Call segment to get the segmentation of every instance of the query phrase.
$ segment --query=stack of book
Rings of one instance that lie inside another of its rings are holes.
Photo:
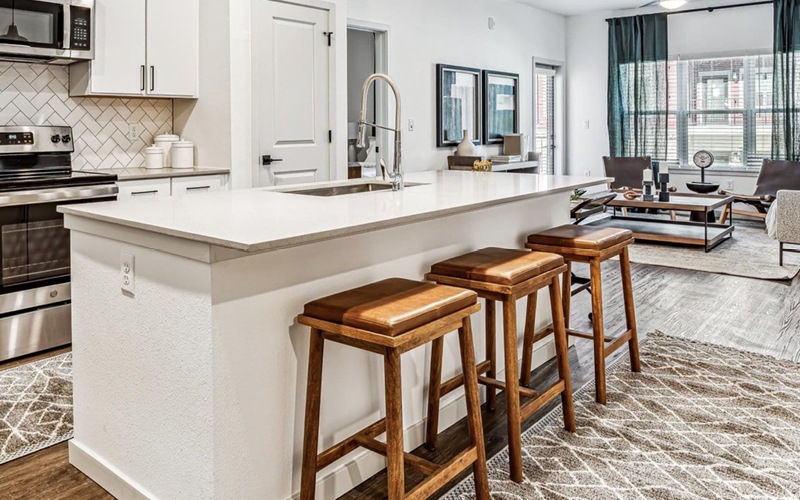
[[[521,155],[497,155],[490,158],[493,163],[505,163],[522,162],[523,160]]]

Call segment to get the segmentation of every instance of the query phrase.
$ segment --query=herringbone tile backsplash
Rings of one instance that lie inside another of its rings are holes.
[[[63,66],[0,62],[0,125],[68,125],[72,127],[75,139],[74,168],[83,170],[134,167],[144,166],[144,148],[151,144],[155,135],[171,132],[173,123],[173,102],[169,99],[153,99],[78,97],[70,97],[68,91],[69,81],[68,68]],[[128,138],[129,123],[141,124],[141,136],[132,142]]]

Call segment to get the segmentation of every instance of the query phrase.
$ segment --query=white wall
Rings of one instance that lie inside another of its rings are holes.
[[[334,145],[337,159],[335,169],[337,178],[346,178],[347,141],[347,18],[389,26],[389,74],[397,80],[403,99],[403,124],[414,118],[417,130],[403,133],[404,169],[415,171],[445,168],[447,155],[455,148],[437,149],[435,138],[435,64],[445,63],[519,73],[521,77],[521,131],[530,135],[532,128],[532,57],[561,61],[565,59],[565,17],[506,0],[404,0],[400,9],[396,0],[332,0],[336,11],[334,43],[336,102],[336,122],[334,128]],[[186,102],[176,105],[176,130],[198,142],[198,162],[210,166],[231,166],[233,187],[249,187],[252,183],[253,164],[257,156],[253,146],[250,57],[250,0],[201,0],[201,32],[205,33],[201,43],[201,97],[196,103]],[[497,22],[494,32],[487,29],[490,15]],[[487,152],[499,151],[491,147]]]
[[[389,45],[389,73],[397,82],[403,97],[403,124],[409,119],[415,119],[417,129],[413,132],[404,131],[403,143],[404,169],[414,171],[446,168],[446,158],[455,148],[436,148],[436,82],[435,65],[442,63],[520,73],[521,132],[531,135],[532,129],[532,57],[561,61],[565,60],[565,17],[516,3],[493,0],[404,0],[400,9],[396,0],[348,0],[348,14],[350,18],[380,23],[391,27]],[[497,23],[494,31],[488,30],[488,17],[493,17]],[[498,147],[486,148],[486,152],[500,151]]]
[[[570,174],[583,175],[588,171],[597,176],[603,173],[602,156],[609,154],[607,123],[607,83],[608,31],[605,19],[614,16],[625,16],[652,12],[651,8],[613,12],[609,11],[568,18],[566,24],[568,73],[567,78],[567,163]],[[695,55],[747,50],[754,52],[769,50],[772,45],[772,8],[769,4],[734,9],[674,15],[669,18],[670,54]],[[734,180],[736,190],[746,192],[754,186],[754,177],[746,174],[727,173],[713,174],[718,181]],[[691,6],[701,8],[719,2],[696,2]]]

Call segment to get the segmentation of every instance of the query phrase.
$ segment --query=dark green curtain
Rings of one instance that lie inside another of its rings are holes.
[[[797,71],[800,54],[800,0],[774,0],[774,66],[773,89],[773,125],[772,158],[778,160],[800,161],[800,106],[800,88]]]
[[[655,159],[666,159],[668,139],[668,80],[667,75],[668,41],[667,16],[662,14],[609,19],[608,124],[611,156],[625,157],[632,156],[651,156]]]

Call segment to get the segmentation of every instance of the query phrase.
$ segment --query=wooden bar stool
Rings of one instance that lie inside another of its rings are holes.
[[[301,500],[314,500],[317,472],[360,447],[387,456],[388,496],[390,500],[427,498],[471,465],[473,470],[477,499],[489,499],[489,494],[481,414],[471,330],[470,316],[480,309],[475,293],[456,288],[397,278],[393,278],[326,297],[306,304],[302,315],[298,316],[298,322],[311,328],[301,485]],[[403,437],[401,371],[400,354],[432,341],[442,340],[443,336],[458,329],[463,369],[467,375],[466,396],[471,446],[444,465],[440,466],[404,451]],[[318,442],[323,355],[323,346],[325,339],[382,355],[384,359],[386,417],[369,426],[323,452],[318,454]],[[406,463],[428,477],[406,494],[404,468]],[[374,439],[385,432],[386,444]]]
[[[487,387],[488,406],[493,410],[496,389],[506,390],[510,459],[510,476],[516,482],[522,482],[521,423],[560,394],[562,402],[565,429],[575,432],[575,420],[566,341],[558,278],[567,268],[562,257],[557,255],[496,248],[487,248],[432,265],[426,280],[471,290],[486,300],[486,360],[477,365],[478,381]],[[549,286],[555,329],[555,338],[559,379],[555,384],[541,394],[521,386],[518,378],[517,325],[517,299],[527,297],[526,331],[533,331],[538,290]],[[433,341],[426,444],[430,449],[435,448],[438,432],[440,398],[469,381],[472,370],[441,383],[441,364],[443,345],[441,338]],[[503,329],[506,382],[496,380],[495,300],[503,304]],[[521,407],[521,396],[531,399]]]
[[[552,252],[563,256],[568,267],[563,284],[563,307],[568,335],[594,340],[596,395],[596,401],[601,404],[607,404],[605,358],[627,343],[630,351],[631,370],[635,372],[641,371],[629,255],[629,245],[634,241],[632,231],[621,229],[574,225],[565,225],[529,236],[526,247],[536,252]],[[616,256],[620,256],[620,263],[626,321],[626,331],[617,337],[607,337],[604,332],[601,263]],[[571,297],[571,269],[573,261],[586,263],[590,265],[593,333],[588,333],[569,329]],[[523,358],[530,358],[532,344],[552,333],[553,329],[549,327],[541,332],[526,338],[523,353]]]

